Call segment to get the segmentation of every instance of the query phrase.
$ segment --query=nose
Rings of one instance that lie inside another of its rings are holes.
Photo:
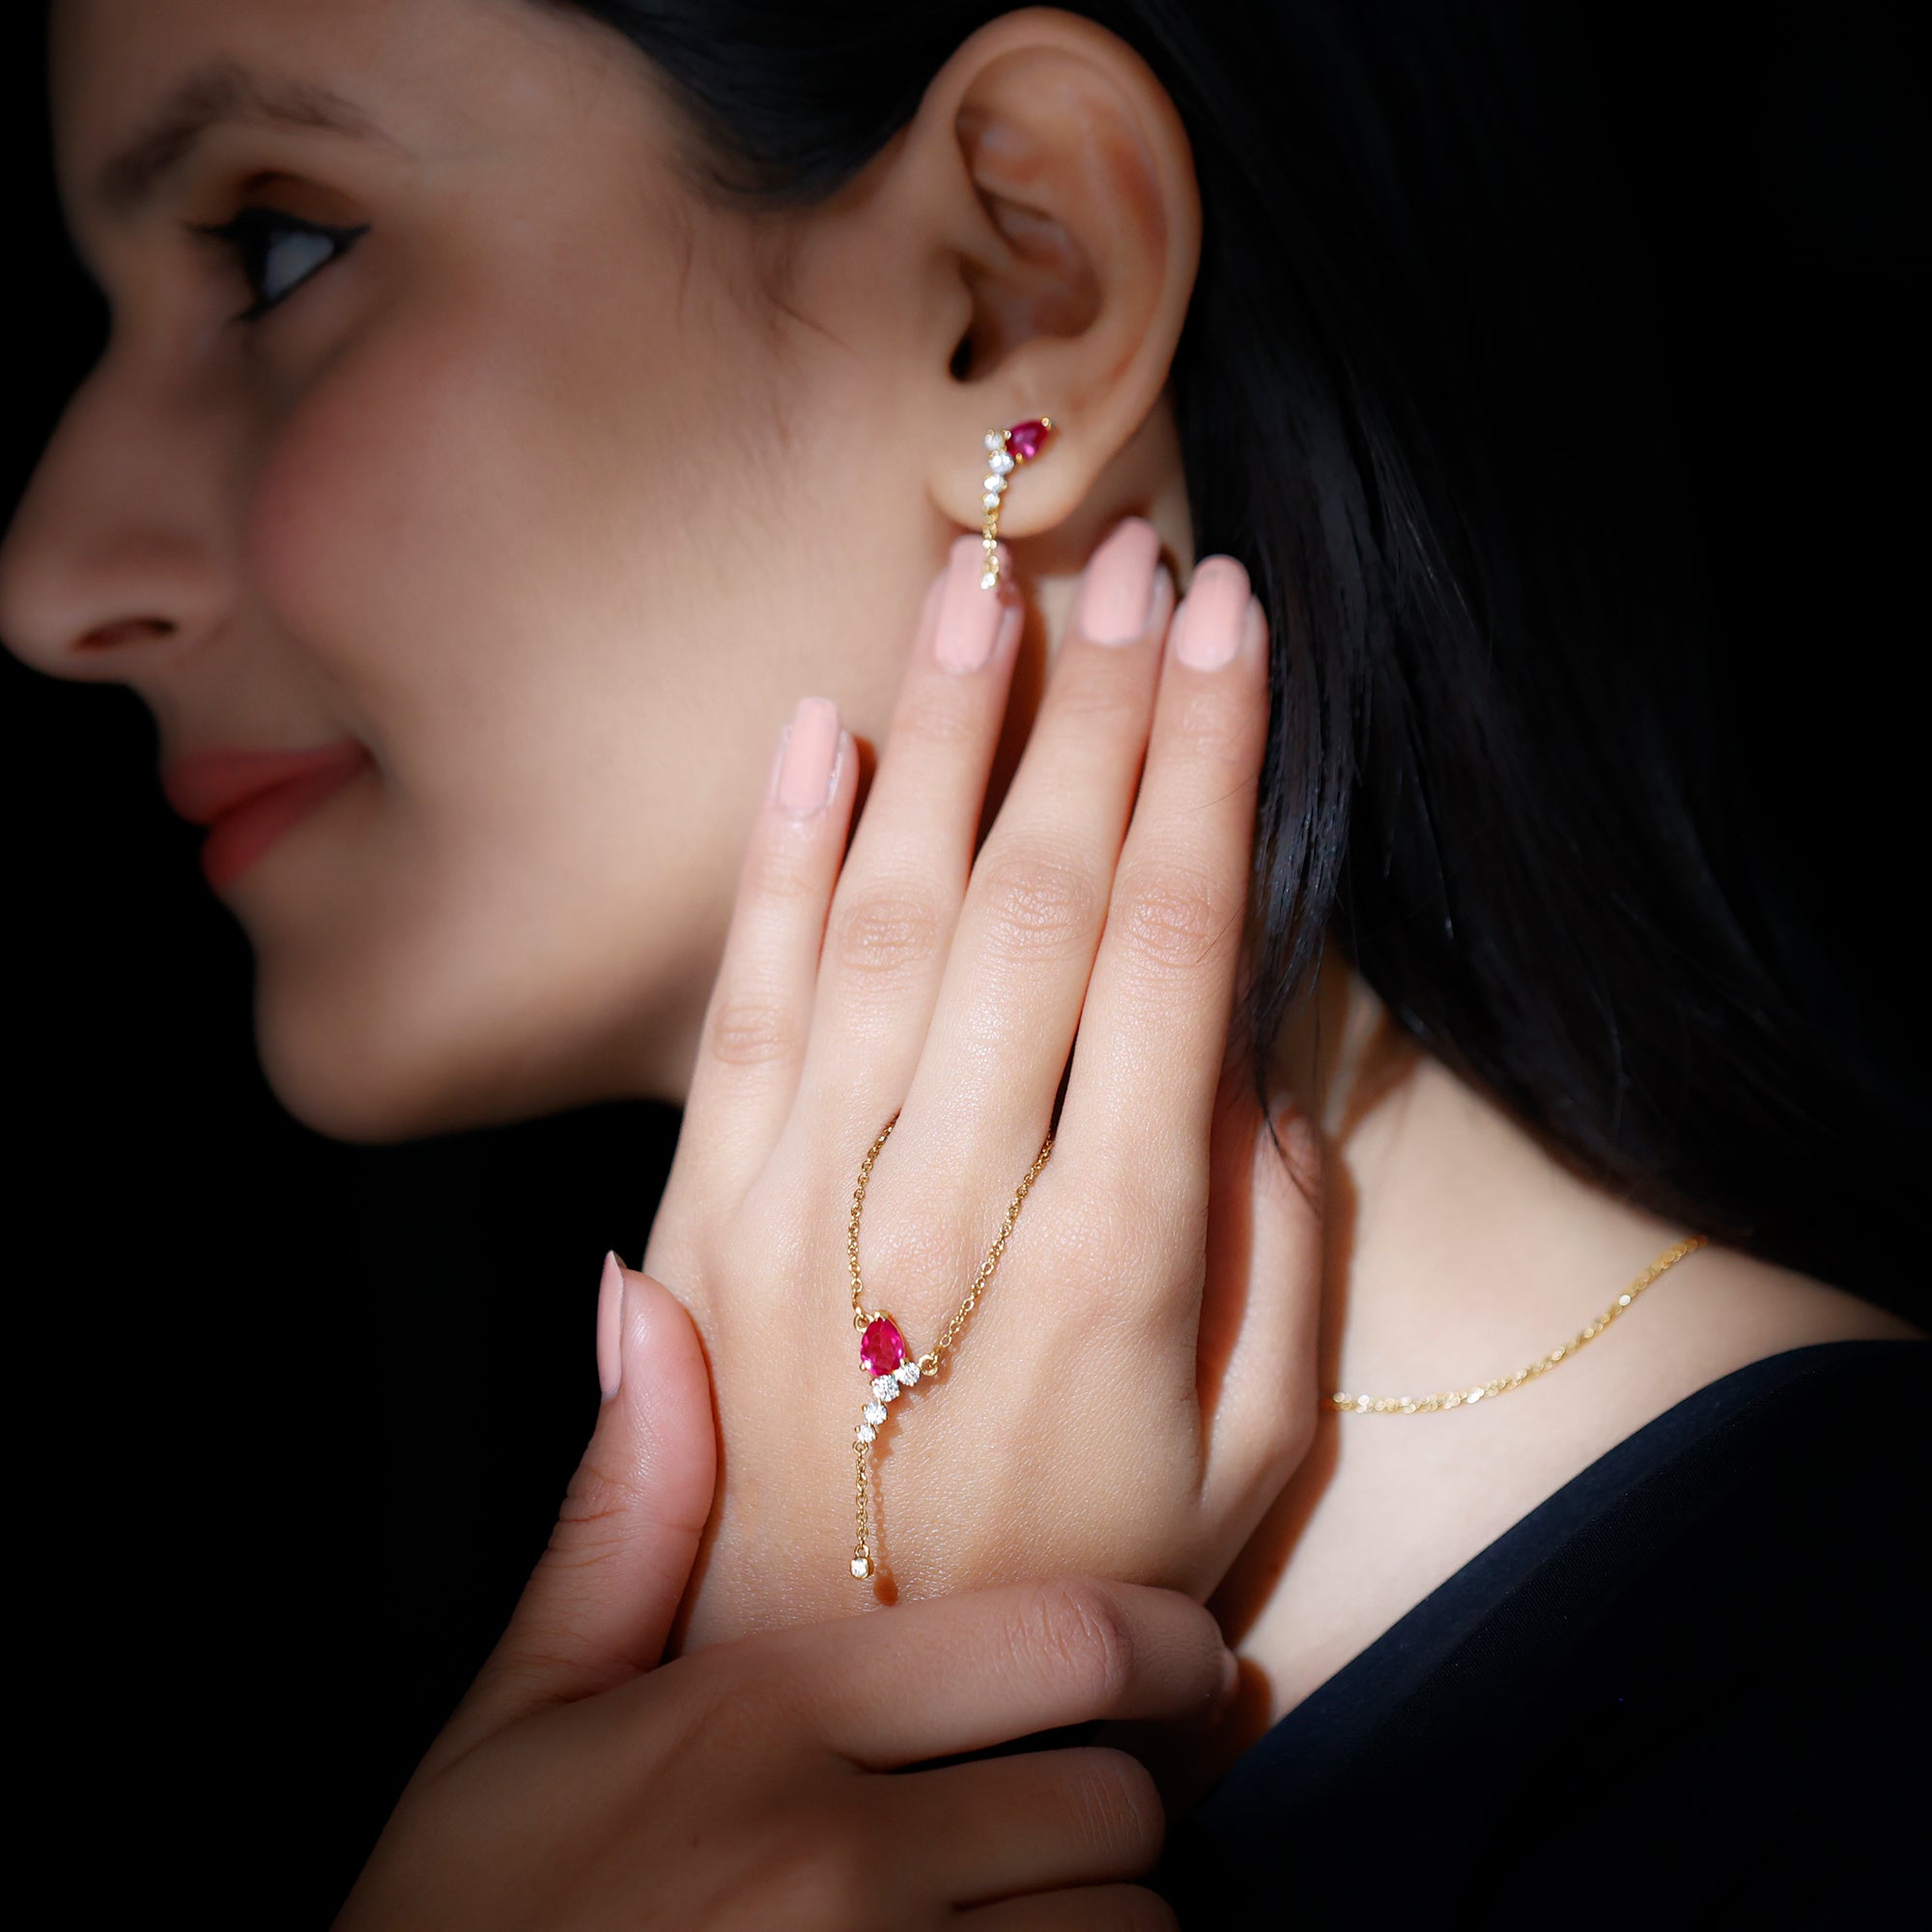
[[[79,680],[130,682],[193,648],[215,626],[223,604],[213,452],[201,444],[210,431],[162,395],[147,393],[114,367],[111,352],[71,399],[38,464],[0,545],[0,641],[22,661],[52,675]]]

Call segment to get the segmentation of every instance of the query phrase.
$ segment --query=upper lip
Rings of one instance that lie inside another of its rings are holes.
[[[187,821],[203,826],[267,789],[317,773],[367,761],[369,753],[359,742],[352,738],[303,750],[288,751],[241,748],[216,748],[185,755],[171,763],[161,775],[162,790],[171,809]]]

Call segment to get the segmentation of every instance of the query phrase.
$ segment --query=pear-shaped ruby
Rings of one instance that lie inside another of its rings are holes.
[[[861,1365],[869,1377],[889,1375],[906,1359],[909,1353],[903,1337],[895,1322],[888,1316],[878,1316],[871,1321],[863,1332],[860,1350]]]
[[[1052,427],[1045,419],[1032,419],[1011,426],[1008,433],[1008,447],[1018,462],[1027,462],[1037,457],[1052,434]]]

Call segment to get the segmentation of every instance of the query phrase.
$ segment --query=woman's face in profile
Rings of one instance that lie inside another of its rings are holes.
[[[283,1100],[325,1131],[382,1138],[627,1092],[675,1093],[728,910],[739,846],[781,724],[802,694],[833,695],[861,734],[882,723],[911,614],[952,531],[926,491],[920,437],[895,436],[894,316],[863,191],[776,223],[724,211],[687,184],[673,116],[629,45],[577,14],[516,0],[58,0],[51,73],[60,191],[76,245],[112,304],[109,346],[63,417],[0,554],[0,628],[16,653],[54,674],[128,683],[153,709],[170,795],[204,816],[233,771],[211,753],[327,749],[316,785],[216,828],[206,863],[257,951],[260,1046]],[[236,246],[194,231],[239,220]]]

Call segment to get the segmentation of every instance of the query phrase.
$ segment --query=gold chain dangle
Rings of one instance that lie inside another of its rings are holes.
[[[859,1256],[860,1228],[865,1196],[873,1166],[898,1120],[896,1111],[879,1133],[862,1160],[853,1191],[846,1240],[853,1327],[860,1333],[860,1364],[870,1379],[870,1395],[855,1432],[855,1547],[850,1566],[852,1577],[865,1581],[877,1573],[869,1531],[869,1452],[898,1395],[938,1373],[1000,1264],[1029,1192],[1050,1158],[1054,1139],[1050,1132],[1014,1192],[999,1230],[967,1293],[929,1350],[915,1358],[897,1321],[886,1310],[866,1308]]]

